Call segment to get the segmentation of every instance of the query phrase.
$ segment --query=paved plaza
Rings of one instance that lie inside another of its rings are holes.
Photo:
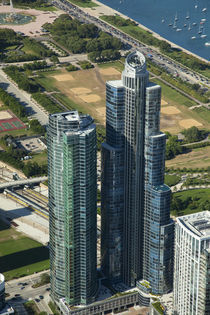
[[[35,20],[29,23],[20,25],[8,25],[10,24],[5,25],[1,24],[0,28],[7,28],[12,29],[16,32],[20,32],[27,36],[34,37],[36,37],[45,34],[42,30],[42,26],[46,23],[51,23],[63,12],[61,11],[50,12],[48,11],[43,11],[32,9],[27,9],[29,10],[23,9],[16,9],[15,7],[15,12],[34,16]],[[6,5],[0,5],[0,13],[9,13],[10,11],[10,7]]]

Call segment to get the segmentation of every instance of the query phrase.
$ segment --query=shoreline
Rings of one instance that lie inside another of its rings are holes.
[[[208,60],[174,43],[169,40],[168,40],[152,30],[140,23],[136,21],[122,13],[104,4],[97,0],[91,0],[98,5],[96,7],[88,8],[81,8],[80,6],[80,9],[98,18],[103,15],[118,15],[125,19],[129,19],[137,23],[138,27],[139,27],[149,32],[156,38],[160,40],[165,41],[170,44],[173,48],[177,48],[190,55],[208,64],[210,63]]]

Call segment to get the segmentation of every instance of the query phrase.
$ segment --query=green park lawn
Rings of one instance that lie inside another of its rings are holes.
[[[1,271],[4,275],[7,281],[12,279],[21,277],[32,274],[40,271],[49,269],[49,252],[47,248],[38,242],[31,239],[27,237],[23,234],[16,231],[15,228],[10,227],[0,220],[0,261]]]
[[[101,68],[108,68],[112,67],[116,69],[121,72],[123,71],[124,67],[124,62],[122,62],[119,60],[115,61],[101,63],[98,63],[98,67]]]
[[[165,175],[165,179],[164,180],[165,184],[169,186],[170,187],[175,185],[180,182],[181,177],[176,175],[167,175],[169,174]]]
[[[158,84],[162,87],[162,91],[165,101],[170,100],[174,100],[174,102],[175,104],[172,105],[180,104],[184,105],[187,107],[189,107],[197,105],[194,101],[191,100],[187,97],[183,95],[174,89],[162,82],[161,80],[157,79],[152,79],[152,81]]]
[[[184,205],[182,210],[182,206],[178,206],[179,210],[171,210],[171,214],[175,216],[180,216],[207,210],[209,210],[210,204],[209,199],[210,193],[210,189],[192,189],[190,190],[183,191],[181,192],[173,193],[173,198],[177,198],[181,200],[181,204]],[[189,198],[191,198],[190,202]]]
[[[87,8],[97,7],[98,5],[90,0],[86,1],[74,0],[67,0],[70,2],[80,7]]]

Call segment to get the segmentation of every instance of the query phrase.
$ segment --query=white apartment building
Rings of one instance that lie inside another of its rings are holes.
[[[175,230],[175,250],[174,273],[174,308],[175,314],[182,315],[197,315],[210,314],[210,212],[208,211],[201,212],[177,218],[177,222]]]

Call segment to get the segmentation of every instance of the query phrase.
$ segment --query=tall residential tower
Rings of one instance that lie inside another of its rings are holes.
[[[175,232],[175,251],[174,274],[174,314],[185,315],[206,315],[210,314],[210,211],[206,211],[180,217],[178,217]]]
[[[160,112],[161,90],[160,86],[149,82],[149,75],[146,69],[145,57],[137,51],[128,55],[122,75],[122,79],[118,81],[109,81],[106,86],[107,92],[107,126],[106,141],[102,148],[102,270],[110,280],[118,281],[122,280],[129,286],[135,286],[137,282],[142,279],[149,281],[154,293],[161,294],[172,290],[173,258],[173,223],[170,218],[170,189],[164,184],[165,144],[166,138],[164,134],[160,132]]]
[[[89,115],[83,115],[79,116],[75,110],[71,112],[53,114],[49,116],[48,136],[48,172],[49,194],[50,239],[50,259],[51,293],[53,298],[57,301],[61,298],[65,298],[68,304],[74,305],[81,304],[87,304],[94,301],[97,289],[97,271],[96,244],[97,240],[96,203],[97,190],[96,175],[96,130],[93,120]]]

